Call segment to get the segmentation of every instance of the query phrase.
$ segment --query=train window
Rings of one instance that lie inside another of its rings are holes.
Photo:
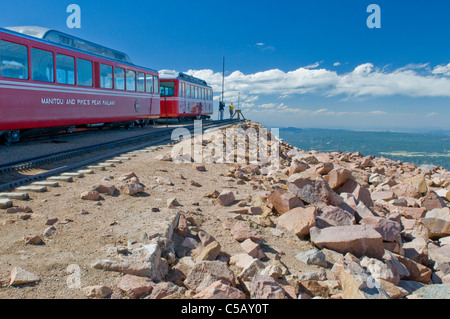
[[[151,75],[146,74],[146,92],[149,93],[153,93],[153,76]]]
[[[159,81],[159,77],[157,76],[155,76],[154,79],[154,93],[158,93],[159,91],[159,85],[160,85]]]
[[[173,82],[161,82],[160,85],[160,94],[163,96],[174,96],[175,94],[175,83]]]
[[[101,88],[112,89],[113,87],[113,67],[109,65],[100,64],[100,74],[101,84]]]
[[[90,86],[90,88],[93,84],[93,79],[92,62],[87,60],[82,59],[78,59],[77,62],[77,75],[78,85],[83,86]]]
[[[187,97],[190,98],[191,98],[191,85],[187,84],[187,90],[186,88]]]
[[[115,68],[115,75],[114,73],[115,81],[115,88],[118,90],[125,90],[125,70],[121,68]]]
[[[28,52],[26,46],[13,43],[5,41],[0,41],[0,57],[1,75],[7,78],[28,79]]]
[[[56,72],[57,79],[57,83],[74,85],[75,83],[75,59],[72,57],[64,55],[58,54],[56,54],[56,66],[57,74]]]
[[[32,48],[31,51],[31,59],[32,75],[32,79],[36,81],[47,82],[53,82],[54,80],[53,52],[45,51],[40,49]]]
[[[179,82],[179,97],[182,97],[183,95],[182,88],[182,84],[183,83]]]
[[[145,74],[143,73],[139,73],[138,71],[137,76],[137,91],[140,92],[145,92]]]
[[[127,88],[126,86],[127,91],[136,91],[136,72],[128,70],[127,69],[126,78]]]

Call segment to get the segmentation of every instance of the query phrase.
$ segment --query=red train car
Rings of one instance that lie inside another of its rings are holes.
[[[22,132],[30,129],[56,127],[77,127],[89,125],[111,125],[118,122],[126,125],[143,124],[160,117],[159,76],[157,71],[134,65],[126,54],[53,30],[37,27],[14,27],[4,29],[0,28],[0,136],[6,144],[18,141]]]
[[[208,119],[213,113],[213,90],[205,81],[186,74],[167,70],[163,70],[159,72],[160,77],[161,113],[161,118],[170,118],[178,121],[188,119]]]

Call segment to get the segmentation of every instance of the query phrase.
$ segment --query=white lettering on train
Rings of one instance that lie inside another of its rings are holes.
[[[98,106],[112,106],[116,105],[116,101],[112,100],[96,100],[74,99],[70,99],[50,98],[41,98],[41,104],[62,105],[74,105],[91,106],[89,105]]]

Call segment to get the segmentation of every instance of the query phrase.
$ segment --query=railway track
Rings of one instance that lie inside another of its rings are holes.
[[[172,132],[177,128],[166,128],[158,131],[98,144],[57,152],[36,157],[31,157],[27,159],[0,165],[0,191],[4,191],[9,190],[51,177],[56,175],[68,172],[96,163],[127,153],[137,150],[166,143],[170,141]],[[24,177],[8,179],[5,175],[12,173],[18,173],[26,171],[31,171],[39,166],[56,163],[62,161],[69,161],[69,163],[46,171],[41,173],[33,174]],[[233,124],[241,121],[239,120],[224,120],[204,123],[202,130]],[[92,153],[100,151],[101,154],[82,160],[72,162],[71,159]],[[195,125],[183,126],[192,133]]]

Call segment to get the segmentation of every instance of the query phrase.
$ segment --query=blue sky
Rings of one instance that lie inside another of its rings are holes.
[[[2,3],[0,14],[1,26],[36,25],[57,29],[128,53],[134,63],[159,70],[168,69],[187,72],[205,79],[215,88],[217,100],[221,90],[222,57],[226,56],[226,103],[237,102],[238,91],[241,97],[240,106],[247,117],[270,126],[285,126],[356,129],[361,130],[416,130],[449,129],[450,115],[450,21],[450,2],[446,0],[421,1],[385,0],[234,1],[197,0],[189,1],[115,1],[16,0]],[[81,6],[81,29],[68,29],[66,8],[71,2]],[[381,29],[369,29],[365,22],[369,15],[366,11],[368,4],[378,4],[381,9]]]

